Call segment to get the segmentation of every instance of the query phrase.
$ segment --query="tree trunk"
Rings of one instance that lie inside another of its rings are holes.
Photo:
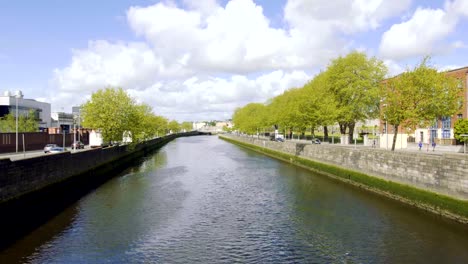
[[[349,130],[349,142],[351,143],[353,140],[353,136],[354,132],[355,122],[350,122],[349,124],[348,122]]]
[[[324,137],[323,141],[327,142],[329,137],[328,134],[328,130],[327,126],[324,126]]]
[[[396,142],[398,131],[398,125],[394,125],[393,128],[394,126],[394,134],[392,146],[392,151],[396,150],[395,149]],[[386,131],[387,133],[389,132],[387,131]],[[388,145],[388,142],[387,143]]]
[[[347,123],[339,123],[340,131],[340,133],[344,135],[345,133],[346,135]]]

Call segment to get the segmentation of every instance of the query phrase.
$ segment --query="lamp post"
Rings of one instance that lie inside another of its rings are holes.
[[[464,142],[464,154],[466,154],[466,139]],[[460,136],[465,138],[468,137],[468,134],[461,134]]]
[[[16,102],[16,123],[15,121],[16,125],[16,153],[18,153],[18,99],[19,95],[18,92],[15,96]]]
[[[385,123],[386,137],[386,148],[388,151],[388,123],[386,119]]]

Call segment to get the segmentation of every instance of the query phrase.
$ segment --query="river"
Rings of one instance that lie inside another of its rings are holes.
[[[169,143],[137,165],[128,169],[88,194],[33,232],[0,253],[0,263],[26,262],[31,263],[468,263],[468,228],[425,212],[291,165],[236,146],[212,136],[179,138]]]

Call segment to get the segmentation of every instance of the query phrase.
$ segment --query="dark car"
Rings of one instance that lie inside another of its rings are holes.
[[[84,145],[81,141],[77,141],[73,143],[72,142],[71,148],[76,149],[84,149]]]
[[[59,147],[55,144],[47,144],[44,148],[44,153],[48,153],[50,152],[52,148],[54,148]]]
[[[316,139],[312,139],[312,143],[315,144],[321,144],[321,141],[319,139],[315,138]]]

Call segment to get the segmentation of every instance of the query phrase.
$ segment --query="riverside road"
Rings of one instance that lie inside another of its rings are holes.
[[[27,236],[0,252],[0,263],[28,262],[33,263],[468,263],[468,228],[392,200],[387,199],[313,173],[309,171],[236,146],[212,136],[177,138],[144,159],[141,163],[128,169],[85,196]]]

